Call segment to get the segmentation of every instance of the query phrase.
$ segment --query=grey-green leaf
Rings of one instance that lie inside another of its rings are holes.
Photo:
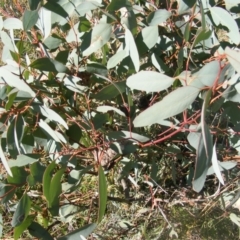
[[[128,78],[126,83],[129,88],[143,91],[150,92],[158,92],[166,89],[172,85],[174,81],[174,78],[172,78],[164,74],[156,72],[150,71],[141,71],[136,74],[133,75]]]
[[[225,52],[230,63],[237,72],[240,73],[240,52],[229,48],[230,47],[226,47]]]
[[[93,232],[97,225],[94,222],[93,224],[89,224],[82,227],[72,232],[71,232],[68,234],[57,239],[58,240],[75,240],[79,239],[80,240],[80,236],[82,236],[86,238]]]
[[[135,68],[135,71],[138,72],[140,67],[139,53],[138,52],[133,36],[130,30],[126,28],[125,31],[125,42],[126,46],[125,49],[126,53],[130,56]]]
[[[186,86],[177,89],[172,92],[165,97],[159,102],[151,106],[147,109],[139,114],[134,120],[133,122],[135,127],[141,127],[151,125],[155,123],[159,123],[163,120],[176,115],[187,109],[193,102],[198,95],[200,90],[200,89],[197,88],[192,86]]]
[[[209,9],[211,13],[212,18],[214,22],[217,26],[220,24],[228,28],[229,32],[228,35],[232,42],[238,45],[240,42],[240,36],[237,23],[236,22],[232,16],[224,9],[220,7],[213,7]]]
[[[198,148],[197,151],[196,163],[194,177],[193,184],[193,188],[196,192],[200,192],[204,186],[208,170],[211,161],[212,155],[212,140],[210,131],[207,125],[204,122],[204,130],[202,128],[202,131],[205,131],[204,134],[201,135]],[[207,150],[204,143],[205,141],[207,144]],[[204,137],[205,134],[205,139]]]
[[[23,17],[23,27],[25,31],[27,31],[31,29],[37,22],[38,20],[38,11],[36,10],[30,11],[32,10],[25,10]]]
[[[120,115],[125,117],[126,116],[125,113],[118,109],[114,107],[110,106],[100,106],[95,109],[99,112],[105,113],[109,111],[113,111],[119,114]]]
[[[83,56],[87,56],[98,50],[106,43],[107,43],[110,38],[112,30],[112,28],[111,24],[102,23],[98,23],[92,30],[90,43],[88,47],[88,48],[83,51]]]
[[[154,26],[159,25],[166,21],[171,15],[171,12],[170,12],[165,9],[162,9],[158,10],[149,14],[148,18],[147,16],[147,21],[150,26]]]

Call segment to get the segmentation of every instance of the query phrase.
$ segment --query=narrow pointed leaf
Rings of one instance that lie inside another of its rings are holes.
[[[62,63],[52,59],[44,57],[45,58],[40,58],[36,60],[32,63],[30,65],[31,68],[37,69],[41,71],[53,72],[60,73],[68,73],[69,71],[67,67],[63,64]]]
[[[99,164],[98,171],[99,191],[99,201],[98,218],[98,223],[100,223],[103,218],[103,217],[105,213],[107,201],[107,184],[104,172],[102,168],[101,164]]]
[[[57,135],[56,134],[54,130],[45,122],[41,119],[39,123],[39,126],[43,129],[46,134],[47,135],[51,137],[51,138],[57,142],[61,142],[61,141]]]
[[[17,206],[17,208],[15,212],[14,213],[11,224],[12,224],[13,227],[19,226],[26,218],[28,215],[31,205],[31,201],[27,194],[25,193],[20,200]]]
[[[35,216],[27,216],[27,218],[19,225],[14,228],[14,240],[15,240],[19,239],[22,234],[30,225],[32,223]]]
[[[1,139],[0,141],[0,158],[4,167],[7,172],[9,176],[13,177],[12,172],[9,166],[6,158],[2,149]]]
[[[132,34],[130,30],[126,28],[125,31],[125,42],[126,46],[125,49],[126,53],[130,56],[135,68],[135,71],[138,72],[140,67],[140,65],[139,54],[136,46],[135,41]]]
[[[206,141],[208,145],[208,149],[209,153],[207,155],[206,149],[204,145],[203,134],[201,134],[201,135],[198,148],[197,150],[196,163],[194,177],[193,184],[193,188],[196,192],[200,192],[204,186],[208,170],[211,161],[212,155],[212,141],[211,134],[209,130],[207,124],[205,127],[205,137],[206,135],[205,141]]]
[[[43,115],[49,119],[49,120],[54,121],[64,126],[66,130],[67,128],[68,130],[68,126],[65,120],[57,113],[51,109],[49,108],[45,105],[41,106],[40,105],[40,110]]]
[[[47,201],[49,202],[51,201],[50,190],[51,182],[53,171],[56,165],[55,161],[52,161],[48,166],[45,171],[43,177],[43,193]]]
[[[119,114],[120,115],[125,117],[126,116],[125,113],[118,109],[114,107],[110,106],[100,106],[95,109],[99,112],[101,112],[105,113],[109,111],[113,111]]]
[[[36,222],[32,222],[28,228],[30,234],[35,237],[39,239],[50,240],[54,240],[54,239],[50,234],[47,229],[43,228],[40,224]]]
[[[53,216],[57,216],[59,211],[59,197],[62,191],[62,187],[61,180],[63,174],[65,170],[64,166],[63,168],[57,171],[53,177],[50,184],[49,195],[49,204],[50,212],[51,212]]]
[[[93,232],[97,225],[98,224],[93,223],[91,224],[89,224],[82,227],[78,229],[73,231],[66,235],[56,239],[59,240],[71,240],[78,239],[80,240],[80,236],[82,236],[86,238]]]
[[[218,179],[222,185],[224,185],[224,181],[221,173],[221,168],[220,170],[219,164],[217,158],[216,147],[216,143],[213,148],[212,161],[212,165],[215,173]]]

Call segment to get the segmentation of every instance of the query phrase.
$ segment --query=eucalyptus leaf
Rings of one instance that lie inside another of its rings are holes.
[[[26,31],[30,30],[37,22],[38,20],[38,11],[36,10],[31,11],[29,10],[25,10],[23,17],[23,29]]]
[[[240,35],[238,30],[238,26],[236,22],[232,16],[224,9],[219,7],[213,7],[209,9],[211,14],[211,16],[215,24],[218,25],[220,24],[227,27],[229,31],[228,35],[232,42],[238,45],[240,41]]]
[[[199,93],[200,89],[190,86],[185,86],[187,87],[182,87],[175,90],[169,94],[165,97],[159,102],[151,106],[142,112],[134,119],[133,123],[135,127],[140,127],[155,124],[153,123],[158,123],[163,120],[176,115],[180,113],[189,107],[193,102]]]
[[[87,56],[100,49],[103,45],[107,43],[110,38],[111,34],[112,28],[110,24],[100,23],[99,23],[92,29],[90,42],[88,47],[87,48],[83,50],[83,56]]]
[[[141,71],[129,77],[126,82],[128,87],[132,89],[135,89],[148,92],[159,92],[166,89],[172,85],[174,81],[174,78],[172,78],[164,74],[156,72],[150,71]]]

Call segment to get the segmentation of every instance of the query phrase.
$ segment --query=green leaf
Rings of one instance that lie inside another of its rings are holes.
[[[200,27],[197,31],[195,39],[192,45],[192,49],[193,48],[199,43],[202,41],[206,40],[212,35],[212,31],[207,28],[205,29],[201,28]]]
[[[91,24],[85,16],[81,16],[79,19],[79,26],[78,28],[79,32],[86,32],[90,30],[91,28]]]
[[[13,92],[15,93],[8,94],[8,100],[5,106],[6,111],[7,110],[11,110],[10,109],[12,106],[17,95],[17,92]]]
[[[16,160],[9,160],[8,162],[10,167],[16,167],[14,166],[18,167],[27,166],[25,165],[31,164],[38,161],[42,155],[40,154],[20,154],[22,155],[18,155]]]
[[[32,222],[30,226],[28,228],[30,234],[35,237],[39,239],[50,240],[54,240],[54,239],[46,229],[42,227],[39,223],[35,222]]]
[[[23,27],[25,31],[28,31],[29,30],[37,23],[38,19],[38,11],[36,10],[31,11],[29,10],[25,10],[23,17]]]
[[[44,57],[45,58],[40,58],[36,60],[28,66],[30,66],[32,68],[37,69],[41,71],[53,72],[60,73],[69,73],[69,69],[64,65],[62,63],[52,59]]]
[[[31,201],[27,194],[24,194],[20,200],[17,206],[16,212],[15,210],[11,223],[11,225],[14,227],[18,226],[27,218],[31,205]]]
[[[112,0],[108,6],[107,9],[107,11],[112,12],[119,10],[121,8],[126,7],[128,9],[132,8],[132,7],[131,3],[127,0]]]
[[[29,5],[30,9],[31,11],[32,9],[32,11],[37,9],[38,5],[41,1],[42,0],[28,0]]]
[[[64,64],[65,65],[67,63],[69,54],[69,50],[65,50],[63,51],[59,51],[56,57],[55,56],[55,60]]]
[[[72,232],[71,232],[68,234],[59,238],[56,239],[58,240],[73,240],[78,239],[80,240],[80,236],[82,236],[86,238],[93,232],[97,225],[97,224],[94,223],[92,224],[85,225],[85,226],[78,229]]]
[[[138,51],[132,34],[129,29],[126,28],[125,31],[125,43],[126,45],[125,50],[127,54],[128,55],[129,55],[134,65],[136,73],[137,72],[138,72],[140,67],[140,63]]]
[[[156,26],[161,24],[167,20],[171,15],[171,12],[168,11],[164,9],[161,9],[154,12],[151,12],[147,18],[147,23],[151,26]]]
[[[43,43],[48,49],[52,50],[58,48],[61,43],[63,43],[63,39],[57,36],[52,36],[54,35],[47,37]]]
[[[68,14],[63,7],[56,2],[52,1],[47,1],[47,2],[44,6],[44,8],[48,9],[51,12],[53,12],[59,15],[64,18],[67,18],[68,16]]]
[[[54,216],[57,216],[59,211],[59,197],[62,192],[62,188],[61,181],[62,176],[65,170],[65,167],[62,168],[56,172],[52,179],[50,184],[49,195],[49,201],[48,201],[51,214]]]
[[[111,24],[100,23],[93,27],[91,34],[91,38],[90,43],[89,43],[87,48],[83,50],[83,56],[86,56],[90,55],[98,50],[105,44],[109,41],[111,35],[112,29],[112,28]],[[82,45],[84,45],[85,38],[84,37]]]
[[[120,82],[116,82],[115,84],[108,85],[108,86],[103,88],[101,91],[91,97],[101,100],[108,100],[116,97],[121,93],[125,92],[126,90],[126,82],[124,81]],[[117,85],[117,89],[116,87]],[[119,91],[120,89],[120,93]]]
[[[16,132],[15,125],[15,119],[11,119],[13,120],[11,121],[7,131],[7,144],[9,153],[12,158],[16,158],[18,154],[20,154],[18,147],[18,142],[16,142],[15,137],[15,130]]]
[[[82,131],[80,127],[78,126],[80,125],[74,124],[72,125],[71,125],[67,131],[66,132],[66,133],[69,138],[69,140],[73,140],[73,141],[78,143],[78,141],[79,143],[82,136]]]
[[[190,31],[190,25],[188,21],[186,24],[186,25],[184,33],[184,39],[187,43],[189,41]]]
[[[227,27],[229,31],[228,34],[228,35],[232,42],[236,44],[237,46],[240,42],[240,36],[237,23],[236,22],[232,16],[224,9],[219,7],[211,7],[213,8],[209,8],[212,18],[214,22],[217,26],[220,24]]]
[[[119,140],[128,139],[132,141],[136,141],[136,140],[140,142],[146,142],[150,140],[149,138],[133,132],[125,131],[121,130],[123,131],[116,131],[107,133],[106,136],[107,140],[111,141],[115,140]]]
[[[0,214],[0,237],[2,237],[3,227],[3,223],[2,214]]]
[[[38,162],[36,162],[30,165],[30,174],[27,179],[28,182],[30,186],[34,186],[37,182],[42,183],[43,181],[43,176],[46,169],[47,168]]]
[[[51,200],[50,193],[50,187],[53,171],[56,165],[55,161],[52,161],[48,166],[45,171],[43,177],[43,193],[46,198],[47,201],[49,202]]]
[[[99,163],[98,172],[98,176],[99,186],[98,184],[99,192],[99,201],[98,218],[98,222],[99,224],[102,220],[105,213],[107,201],[107,184],[104,172],[101,165]]]
[[[139,114],[134,120],[133,123],[135,127],[140,127],[154,124],[155,123],[159,123],[163,120],[176,115],[182,112],[188,108],[193,102],[198,95],[200,90],[200,89],[190,86],[186,86],[177,89],[172,92],[165,97],[159,102],[151,106],[147,109]]]
[[[23,167],[12,167],[11,169],[13,177],[9,176],[7,178],[8,183],[15,184],[19,185],[24,184],[26,183],[26,179],[29,174],[25,170]]]
[[[30,225],[33,221],[33,219],[36,217],[34,216],[27,216],[27,217],[20,225],[15,227],[14,230],[14,240],[20,239],[19,238],[22,234]]]
[[[172,78],[164,74],[156,72],[150,71],[141,71],[136,74],[133,75],[128,78],[126,83],[129,88],[143,91],[150,92],[159,92],[166,89],[172,85],[174,81],[174,78]]]
[[[107,68],[102,64],[96,62],[92,62],[87,64],[87,69],[85,70],[89,73],[95,73],[103,76],[107,76],[108,72]]]
[[[24,150],[26,153],[27,154],[32,153],[34,148],[34,137],[33,135],[26,132],[25,133],[22,139],[22,146]]]
[[[197,150],[196,163],[194,177],[193,184],[193,188],[196,192],[200,192],[202,189],[204,185],[206,178],[209,166],[211,161],[212,155],[212,148],[213,150],[212,141],[212,137],[208,127],[205,123],[204,125],[204,129],[201,130],[204,131],[204,134],[201,134],[201,135],[198,148]],[[204,144],[205,141],[207,144],[207,150]],[[205,134],[205,138],[204,136]]]
[[[0,183],[0,192],[1,202],[2,204],[6,204],[9,203],[9,199],[10,201],[13,197],[16,191],[16,188],[13,186],[9,186],[9,184],[6,184]]]

